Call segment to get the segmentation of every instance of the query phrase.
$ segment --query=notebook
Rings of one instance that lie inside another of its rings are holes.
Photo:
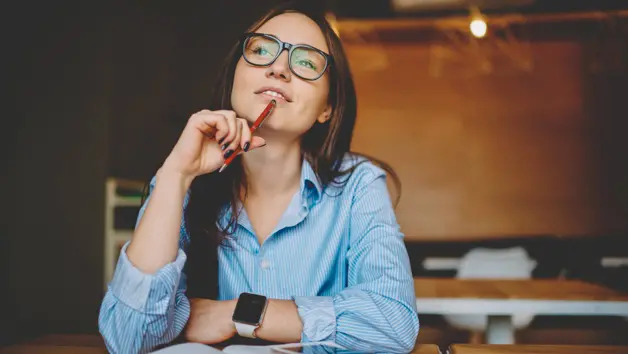
[[[264,346],[242,345],[232,345],[225,347],[222,351],[207,345],[196,343],[187,343],[177,344],[152,352],[155,354],[214,354],[218,353],[241,354],[261,354],[310,353],[314,354],[321,353],[335,353],[344,350],[344,348],[332,342],[312,342],[310,343],[299,343],[281,344]]]

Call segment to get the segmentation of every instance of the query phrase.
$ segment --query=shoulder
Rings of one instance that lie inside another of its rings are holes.
[[[346,172],[345,176],[340,177],[340,182],[345,183],[344,189],[349,190],[355,193],[367,187],[377,180],[382,180],[385,184],[386,174],[385,170],[373,163],[372,161],[365,157],[347,152],[343,159],[340,170]]]

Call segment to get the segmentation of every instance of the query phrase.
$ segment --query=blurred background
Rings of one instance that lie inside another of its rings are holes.
[[[402,195],[397,211],[416,277],[459,277],[461,260],[473,250],[524,251],[526,259],[535,261],[530,278],[579,279],[628,293],[628,1],[481,0],[330,0],[314,2],[327,11],[346,48],[356,84],[359,107],[353,149],[385,160],[395,168],[402,181]],[[4,46],[8,107],[2,119],[4,161],[2,183],[2,305],[0,345],[54,333],[97,334],[97,312],[120,245],[130,236],[142,187],[165,159],[190,114],[205,108],[222,59],[247,26],[278,0],[172,1],[119,1],[11,3],[4,10]],[[558,318],[540,315],[517,334],[519,343],[558,343],[627,344],[628,322],[619,317]],[[440,315],[425,315],[420,340],[433,344],[471,341],[473,334]]]

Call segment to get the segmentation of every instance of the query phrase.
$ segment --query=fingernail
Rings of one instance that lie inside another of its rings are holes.
[[[231,149],[230,149],[226,151],[223,156],[224,156],[224,159],[228,159],[233,153],[234,151]]]
[[[243,149],[246,153],[249,150],[250,146],[250,142],[246,142],[244,145]]]
[[[228,145],[226,142],[223,146],[222,144],[221,150],[222,149],[223,152],[227,147]]]
[[[222,143],[226,137],[222,137],[224,138],[221,138],[218,142],[219,145],[222,144]]]

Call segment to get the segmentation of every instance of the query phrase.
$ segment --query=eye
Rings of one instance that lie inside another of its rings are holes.
[[[316,67],[312,61],[306,59],[302,59],[297,61],[297,64],[304,67],[309,69],[316,70]]]
[[[260,46],[253,49],[253,53],[258,54],[256,55],[266,56],[272,54],[267,49],[262,46]]]

